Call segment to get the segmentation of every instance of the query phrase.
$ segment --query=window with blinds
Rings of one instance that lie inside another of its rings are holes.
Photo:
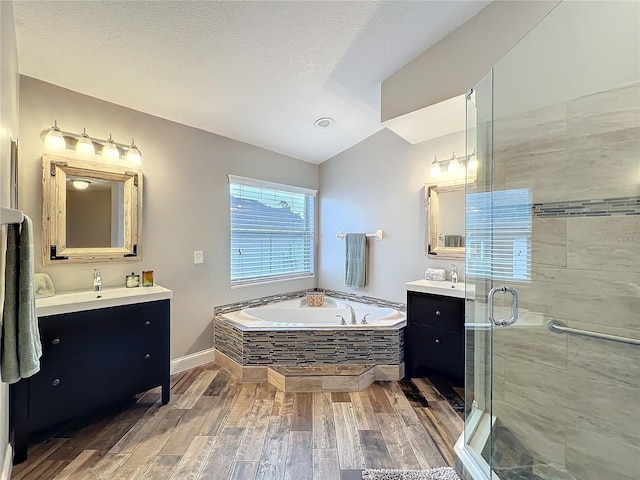
[[[232,286],[284,279],[312,276],[314,272],[314,248],[315,200],[316,192],[312,190],[230,175],[231,282]]]
[[[529,281],[531,277],[531,253],[532,207],[529,189],[517,189],[489,192],[467,194],[466,199],[466,255],[465,270],[467,276],[481,278],[510,281]]]

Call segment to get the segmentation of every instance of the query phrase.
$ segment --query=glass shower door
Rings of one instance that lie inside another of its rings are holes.
[[[494,67],[490,75],[475,86],[468,102],[468,153],[476,148],[479,162],[476,182],[466,195],[467,367],[468,410],[465,437],[467,451],[477,459],[485,478],[547,480],[637,480],[640,476],[640,234],[640,5],[636,2],[562,2]],[[510,322],[514,297],[506,289],[514,288],[518,295],[517,319],[510,325],[500,326],[500,320]],[[494,322],[490,322],[489,292],[495,288]]]
[[[491,328],[488,319],[487,301],[488,293],[493,286],[491,279],[471,276],[467,270],[465,277],[465,324],[466,346],[465,391],[465,424],[464,437],[465,449],[484,478],[490,478],[491,438],[493,424],[491,410],[492,405]],[[477,210],[475,206],[471,206],[469,200],[492,190],[492,159],[491,106],[492,74],[490,73],[467,94],[467,103],[466,154],[469,158],[466,182],[466,213],[465,218],[467,223]],[[465,227],[466,245],[466,264],[476,257],[481,259],[485,239],[471,232],[468,223]]]

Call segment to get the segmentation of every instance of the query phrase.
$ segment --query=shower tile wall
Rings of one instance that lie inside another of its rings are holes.
[[[640,471],[640,354],[637,347],[571,335],[552,334],[545,323],[552,318],[564,321],[571,327],[640,338],[640,132],[640,85],[590,95],[494,122],[494,189],[530,188],[534,205],[532,241],[532,284],[516,284],[519,293],[523,323],[494,332],[494,414],[534,456],[583,480],[637,480]],[[621,199],[616,204],[606,203],[607,199]],[[593,205],[584,210],[585,202]]]

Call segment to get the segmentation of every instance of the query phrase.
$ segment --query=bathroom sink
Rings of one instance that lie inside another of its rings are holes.
[[[36,300],[36,312],[38,317],[54,315],[123,305],[147,302],[171,298],[172,291],[160,286],[156,285],[148,287],[124,288],[126,287],[106,288],[101,291],[93,291],[87,290],[58,293],[53,296]]]
[[[406,283],[406,289],[409,291],[419,292],[447,296],[461,298],[465,298],[465,283],[460,282],[453,284],[449,281],[435,281],[423,279]]]

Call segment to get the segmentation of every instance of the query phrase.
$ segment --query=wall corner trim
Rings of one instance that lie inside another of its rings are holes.
[[[170,373],[171,375],[185,371],[214,361],[214,348],[210,348],[174,359],[170,361]]]
[[[2,467],[2,471],[0,476],[0,480],[10,480],[11,478],[12,467],[13,453],[13,449],[11,444],[8,444],[6,450],[4,461]]]

